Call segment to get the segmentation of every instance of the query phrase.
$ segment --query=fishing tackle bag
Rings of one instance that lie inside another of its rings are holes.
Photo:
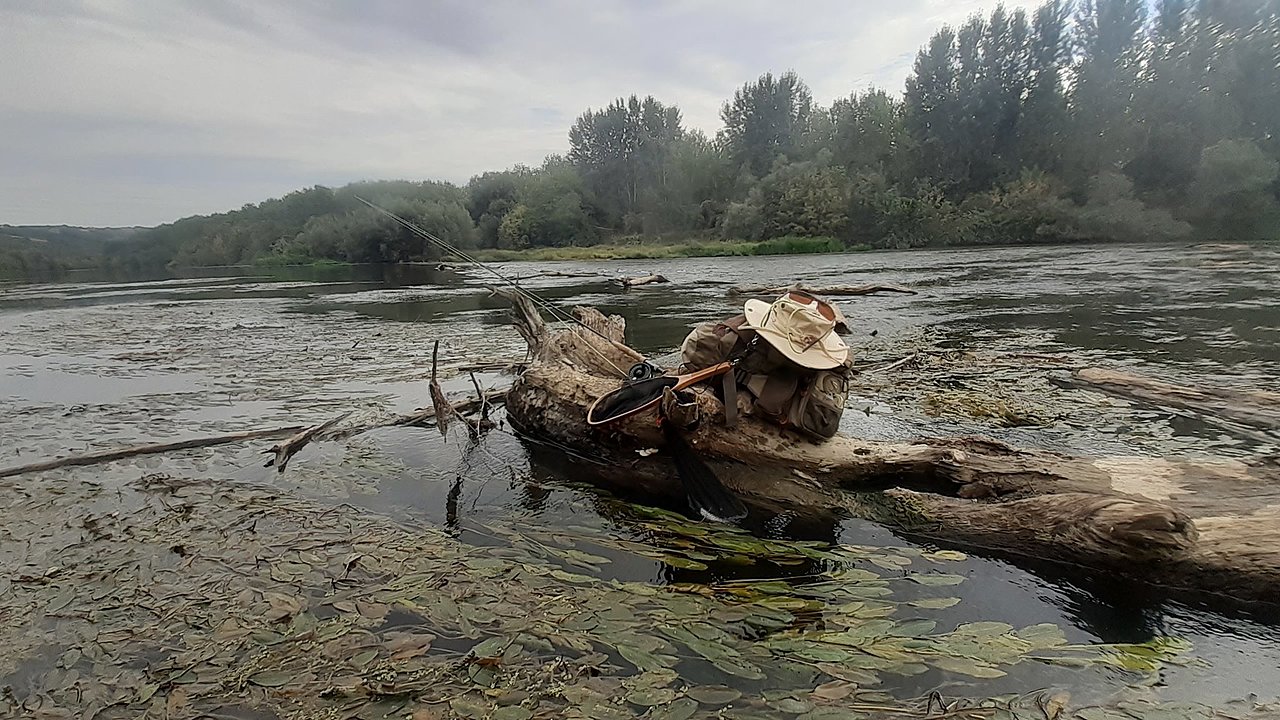
[[[814,439],[823,440],[836,435],[848,395],[850,363],[828,370],[816,370],[800,367],[772,348],[768,343],[755,341],[756,331],[743,328],[746,316],[738,316],[724,321],[699,324],[686,338],[681,348],[681,372],[695,371],[729,360],[738,360],[735,372],[737,385],[747,391],[751,405],[745,410],[772,423],[798,431]]]

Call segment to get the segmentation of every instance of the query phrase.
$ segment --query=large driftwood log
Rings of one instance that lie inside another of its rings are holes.
[[[1188,387],[1129,373],[1104,368],[1090,367],[1077,370],[1073,377],[1082,385],[1121,397],[1164,407],[1188,410],[1203,415],[1214,416],[1264,430],[1280,430],[1280,394],[1261,390],[1241,390],[1213,387]]]
[[[917,291],[900,286],[879,284],[862,285],[858,286],[839,285],[810,286],[803,283],[796,283],[788,286],[733,286],[727,291],[729,296],[746,295],[779,295],[790,290],[800,290],[823,296],[858,296],[886,292],[916,295]]]
[[[708,421],[689,437],[729,488],[760,504],[844,508],[917,532],[1006,555],[1059,561],[1195,591],[1217,592],[1238,600],[1280,601],[1280,466],[1233,461],[1126,457],[1086,458],[1012,447],[984,437],[927,438],[913,442],[875,442],[840,436],[817,445],[746,416],[733,431]],[[663,455],[641,456],[637,451],[663,445],[652,417],[636,416],[600,432],[587,427],[583,419],[590,401],[619,385],[618,371],[641,357],[622,343],[624,322],[586,307],[577,309],[578,316],[604,337],[580,328],[548,332],[530,303],[510,295],[525,338],[532,338],[533,361],[507,394],[508,418],[519,431],[616,464],[627,463],[628,482],[648,492],[679,493],[679,485]],[[711,392],[699,393],[702,418],[719,418],[722,409]],[[880,494],[852,494],[846,490],[885,490]]]

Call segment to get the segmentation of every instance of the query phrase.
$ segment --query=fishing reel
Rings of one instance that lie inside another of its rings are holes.
[[[643,361],[634,365],[629,369],[628,376],[628,382],[633,383],[651,379],[663,375],[665,371],[648,361]]]

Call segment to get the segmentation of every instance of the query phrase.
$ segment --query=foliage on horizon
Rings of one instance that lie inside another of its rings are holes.
[[[353,199],[367,197],[460,247],[502,250],[590,245],[624,236],[683,236],[690,245],[714,240],[757,241],[786,236],[832,237],[849,246],[900,247],[1081,241],[1164,240],[1186,238],[1252,240],[1280,238],[1280,0],[1237,4],[1214,0],[1051,0],[1031,12],[999,6],[956,27],[942,27],[918,53],[901,99],[875,88],[820,106],[797,73],[766,74],[741,86],[721,109],[722,127],[713,139],[684,126],[679,108],[650,97],[627,96],[582,114],[570,128],[568,155],[548,157],[541,166],[482,173],[463,187],[437,182],[372,182],[335,189],[315,187],[222,214],[185,218],[110,247],[117,262],[140,265],[247,263],[259,258],[375,262],[435,259],[439,250]],[[0,253],[0,270],[15,262]]]

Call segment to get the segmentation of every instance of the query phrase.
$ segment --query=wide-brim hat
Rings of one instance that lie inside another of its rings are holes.
[[[775,349],[794,363],[803,367],[819,370],[836,368],[848,360],[848,347],[835,331],[838,314],[830,304],[803,292],[787,292],[771,303],[753,299],[745,301],[744,312],[747,321],[744,327],[754,330]]]

